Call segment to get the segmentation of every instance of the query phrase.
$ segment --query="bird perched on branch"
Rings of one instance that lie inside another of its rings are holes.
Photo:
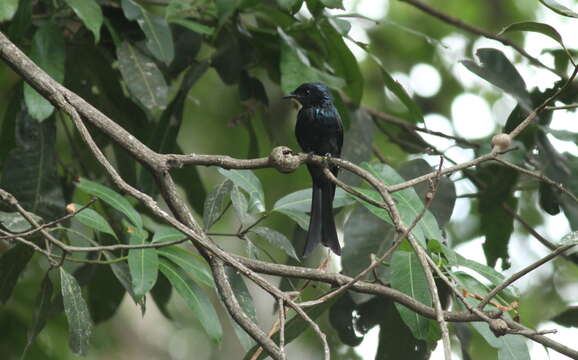
[[[304,152],[323,156],[340,157],[343,140],[343,128],[339,113],[333,103],[333,99],[329,90],[323,83],[304,83],[291,93],[282,98],[289,99],[296,99],[302,106],[298,113],[295,134],[299,144]],[[313,182],[312,201],[310,215],[310,221],[305,249],[303,254],[304,258],[321,242],[324,246],[329,247],[335,254],[340,255],[341,250],[337,235],[333,213],[333,201],[335,194],[335,185],[323,173],[323,167],[309,164],[307,166]],[[337,177],[338,171],[337,166],[329,166],[330,171]]]

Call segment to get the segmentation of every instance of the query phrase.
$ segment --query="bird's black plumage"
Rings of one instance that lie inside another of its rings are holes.
[[[333,103],[333,99],[327,87],[320,83],[305,83],[284,98],[292,98],[298,101],[302,106],[299,112],[295,129],[295,134],[299,144],[304,152],[325,156],[340,157],[343,140],[343,128],[339,113]],[[335,193],[335,184],[331,183],[323,174],[323,168],[315,165],[307,165],[312,178],[313,185],[311,215],[306,245],[303,256],[307,256],[320,242],[325,246],[330,248],[335,254],[340,255],[341,251],[337,235],[333,214],[333,201]],[[335,165],[329,168],[336,177],[339,170]]]

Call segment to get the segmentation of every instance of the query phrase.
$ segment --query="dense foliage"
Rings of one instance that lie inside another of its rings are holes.
[[[492,135],[512,132],[536,108],[556,93],[538,117],[513,140],[514,150],[500,156],[505,162],[482,162],[392,194],[404,225],[419,219],[411,234],[473,306],[509,276],[505,272],[518,254],[507,251],[517,237],[530,244],[539,241],[550,250],[577,241],[576,231],[558,240],[531,234],[552,215],[563,214],[573,231],[578,230],[578,202],[563,189],[578,197],[578,157],[558,149],[552,139],[578,143],[577,134],[549,127],[555,111],[573,113],[578,101],[578,84],[571,80],[576,49],[567,49],[555,25],[536,22],[536,9],[572,19],[578,15],[554,0],[530,1],[523,8],[514,2],[457,0],[433,3],[449,15],[482,28],[520,51],[524,33],[536,33],[555,41],[556,46],[539,59],[493,41],[490,46],[477,47],[481,34],[438,19],[412,6],[416,1],[389,1],[389,11],[382,23],[353,13],[344,13],[342,0],[1,0],[0,30],[53,78],[89,102],[155,152],[223,154],[238,158],[266,157],[277,144],[298,149],[293,136],[294,109],[281,101],[281,96],[305,82],[321,81],[331,87],[346,128],[343,157],[389,186],[432,172],[443,157],[443,167],[451,167],[456,148],[466,154],[457,163],[490,153]],[[213,275],[204,257],[190,243],[163,246],[162,242],[179,242],[185,235],[159,220],[146,206],[118,190],[85,143],[69,117],[2,63],[0,73],[0,188],[13,195],[28,215],[28,219],[3,195],[0,204],[0,354],[7,359],[67,359],[79,354],[95,358],[145,357],[149,351],[159,358],[251,358],[260,348],[229,316],[217,297]],[[229,170],[219,167],[186,166],[171,171],[182,195],[209,237],[229,252],[269,262],[316,268],[327,254],[322,248],[306,259],[300,259],[309,218],[310,184],[303,165],[293,174],[283,174],[273,169]],[[380,328],[376,359],[427,359],[441,338],[439,323],[385,297],[350,291],[306,310],[328,336],[332,359],[357,359],[354,349],[371,329]],[[578,257],[568,253],[547,264],[555,270],[526,276],[540,282],[521,291],[512,286],[500,291],[485,310],[504,310],[504,317],[534,328],[549,320],[565,326],[577,326],[576,309],[560,288],[576,285]],[[388,211],[338,188],[334,206],[343,236],[343,256],[326,270],[354,277],[394,243],[396,232]],[[489,137],[469,139],[427,128],[427,114],[450,115],[453,100],[465,91],[476,92],[492,104],[511,97],[517,104],[500,118],[482,120],[499,124]],[[450,328],[456,351],[464,358],[529,359],[528,339],[512,333],[498,338],[484,322],[451,322]],[[414,250],[405,239],[397,250],[363,279],[387,285],[430,307],[434,304],[424,271]],[[99,128],[89,127],[97,143],[127,183],[158,200],[163,196],[148,168]],[[244,312],[267,332],[277,317],[278,305],[230,267],[227,275]],[[288,350],[288,358],[321,358],[322,348],[306,323],[289,310],[284,335]],[[420,62],[432,65],[441,79],[441,90],[430,96],[415,95],[400,78]],[[299,301],[313,300],[330,291],[330,285],[305,279],[279,278],[280,289],[299,292]],[[342,170],[339,179],[375,202],[383,201],[380,193],[353,174]],[[455,252],[457,246],[483,236],[485,265]],[[65,244],[78,247],[161,244],[157,247],[64,252],[47,238],[47,233]],[[442,304],[453,311],[465,310],[462,300],[436,276]],[[519,67],[549,74],[554,80],[548,86],[528,87]],[[461,65],[442,56],[458,32],[464,41],[465,56]],[[135,326],[119,308],[127,295],[147,317]],[[478,76],[476,84],[466,89],[455,74],[457,66]],[[452,146],[441,150],[427,141],[434,136],[449,138]],[[369,27],[367,43],[354,38],[352,27]],[[457,200],[467,202],[468,216],[452,217]],[[518,269],[532,262],[517,258]],[[48,225],[40,233],[32,222]],[[158,335],[164,342],[146,340]]]

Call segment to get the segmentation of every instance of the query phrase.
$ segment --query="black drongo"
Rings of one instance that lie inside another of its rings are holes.
[[[295,134],[299,144],[304,152],[325,156],[340,157],[343,140],[343,128],[339,113],[333,104],[333,99],[327,87],[320,83],[305,83],[289,94],[283,97],[297,100],[302,106],[299,112],[295,129]],[[341,251],[338,239],[332,210],[335,191],[335,184],[329,181],[323,173],[323,168],[316,165],[307,165],[312,178],[313,186],[311,210],[311,215],[306,245],[302,256],[307,256],[320,242],[325,246],[330,248],[335,254],[340,255]],[[338,170],[337,166],[330,166],[330,171],[337,177]]]

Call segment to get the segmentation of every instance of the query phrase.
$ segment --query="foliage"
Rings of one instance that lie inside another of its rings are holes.
[[[388,21],[369,29],[369,45],[353,39],[352,24],[368,20],[357,14],[335,15],[345,6],[341,0],[19,0],[1,0],[0,29],[43,70],[111,118],[154,151],[162,153],[218,153],[240,158],[266,157],[273,146],[283,144],[298,150],[291,129],[293,111],[280,102],[281,95],[304,82],[321,81],[331,87],[346,127],[344,158],[353,161],[386,185],[394,185],[436,170],[420,154],[448,155],[427,142],[424,118],[433,113],[449,114],[451,102],[465,90],[440,56],[440,40],[458,31],[392,0]],[[0,352],[9,359],[22,357],[68,359],[74,354],[106,359],[128,345],[144,345],[144,339],[122,339],[128,325],[118,313],[126,293],[145,315],[156,305],[164,316],[162,329],[186,328],[187,336],[210,340],[193,344],[188,354],[223,353],[233,346],[236,352],[216,356],[251,359],[260,349],[215,299],[215,280],[204,255],[191,248],[184,234],[163,224],[135,199],[120,193],[82,140],[69,118],[3,64],[0,70],[0,188],[14,195],[30,217],[43,224],[58,220],[48,231],[65,244],[76,246],[136,245],[106,251],[65,253],[54,247],[49,259],[19,239],[0,239]],[[577,231],[578,204],[554,184],[561,184],[578,197],[578,157],[557,150],[554,139],[578,143],[576,133],[550,127],[554,109],[548,108],[515,139],[517,150],[502,157],[511,163],[547,176],[549,183],[498,162],[481,163],[458,174],[436,178],[437,193],[430,204],[434,184],[423,183],[392,194],[404,225],[419,219],[411,233],[473,305],[508,277],[503,273],[516,258],[510,250],[516,237],[529,235],[515,226],[514,211],[533,229],[551,215],[562,214]],[[311,200],[304,169],[290,175],[267,170],[230,170],[187,166],[172,172],[179,188],[207,234],[226,251],[269,262],[316,268],[321,250],[308,259],[301,259],[300,229],[307,230]],[[550,51],[555,68],[535,67],[564,77],[548,88],[529,88],[521,68],[528,60],[497,47],[472,48],[477,34],[464,39],[476,56],[459,64],[482,79],[474,89],[491,102],[507,93],[518,105],[503,118],[492,119],[510,133],[535,109],[564,85],[576,49],[568,48],[555,24],[539,23],[529,11],[501,2],[499,16],[482,16],[492,5],[454,1],[445,9],[467,22],[475,21],[515,45],[529,31],[552,39],[559,47]],[[328,335],[333,358],[351,358],[350,347],[359,345],[371,328],[380,328],[376,359],[397,358],[428,359],[441,336],[439,324],[392,300],[350,291],[306,310]],[[334,204],[344,235],[341,273],[354,277],[391,246],[397,236],[390,212],[338,188]],[[413,249],[404,240],[399,249],[363,279],[384,283],[426,305],[433,306],[425,274]],[[484,322],[454,325],[465,358],[525,359],[530,357],[527,343],[518,334],[496,338]],[[158,200],[160,192],[151,173],[113,140],[91,127],[98,145],[129,184]],[[432,63],[444,81],[442,90],[432,98],[413,94],[397,77],[419,62]],[[255,322],[271,315],[241,273],[227,267],[227,274],[243,312]],[[523,302],[537,291],[530,287],[522,294],[511,286],[499,292],[487,310],[522,303],[505,314],[508,319],[535,309]],[[306,338],[305,346],[320,358],[320,348],[304,320],[288,311],[284,342]],[[34,227],[15,208],[0,202],[0,235],[24,233]],[[576,310],[552,290],[561,301],[528,325],[535,326],[549,320],[576,327]],[[301,301],[315,299],[330,290],[325,286],[283,278],[281,288],[300,291]],[[465,200],[471,210],[466,221],[452,219],[459,181],[466,182],[476,193]],[[486,265],[457,254],[455,246],[483,236]],[[462,151],[481,156],[489,152],[490,137],[471,141],[447,134]],[[376,203],[383,199],[375,189],[346,173],[339,178]],[[578,15],[555,0],[541,0],[534,5],[572,19]],[[575,105],[578,100],[575,81],[549,105]],[[568,267],[575,286],[576,256],[554,262],[556,268]],[[38,232],[24,238],[42,250],[46,245]],[[165,357],[174,353],[168,342],[152,346]],[[450,298],[460,307],[458,298],[440,284],[444,306]],[[350,45],[366,55],[359,62]],[[69,209],[82,210],[60,222]],[[554,248],[564,242],[552,239]],[[552,273],[543,283],[554,282]],[[279,331],[271,339],[280,342]]]

